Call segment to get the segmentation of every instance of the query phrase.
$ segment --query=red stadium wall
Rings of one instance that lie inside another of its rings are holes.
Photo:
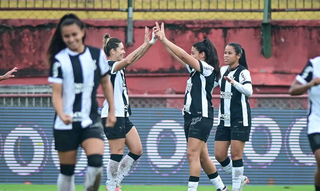
[[[272,26],[272,57],[266,60],[261,53],[261,21],[166,21],[166,34],[169,39],[184,49],[189,52],[193,43],[201,40],[206,36],[211,39],[218,51],[220,60],[223,66],[223,53],[225,45],[229,42],[238,42],[245,48],[248,62],[254,86],[254,93],[287,93],[288,89],[296,74],[302,70],[307,60],[320,54],[320,36],[320,21],[273,21]],[[1,82],[1,85],[22,84],[46,84],[47,69],[44,63],[44,56],[50,37],[53,33],[56,21],[48,20],[1,20],[0,31],[0,72],[3,73],[16,65],[19,69],[17,78]],[[128,69],[128,85],[131,93],[142,94],[156,94],[175,93],[180,94],[184,92],[186,80],[188,76],[185,69],[170,56],[158,41],[143,58]],[[126,20],[87,20],[87,44],[100,47],[103,35],[109,33],[125,42],[126,34]],[[142,44],[144,37],[144,26],[153,27],[154,21],[134,21],[134,46],[125,48],[128,54]]]

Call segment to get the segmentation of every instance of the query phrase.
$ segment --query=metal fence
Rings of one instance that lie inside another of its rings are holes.
[[[38,85],[36,86],[0,86],[0,107],[52,107],[51,96],[51,87],[48,85]],[[294,109],[299,110],[308,108],[308,101],[306,96],[298,96],[294,97],[287,95],[276,94],[262,95],[257,94],[250,97],[249,101],[252,108],[263,109]],[[131,107],[136,108],[182,108],[184,101],[184,95],[139,95],[135,94],[130,96],[130,101]],[[220,99],[219,95],[213,95],[213,104],[214,108],[219,108]],[[98,94],[98,101],[101,107],[104,100],[103,94]]]
[[[229,0],[0,0],[0,18],[6,18],[11,19],[15,18],[40,19],[57,19],[67,12],[75,12],[83,19],[128,19],[128,10],[133,10],[133,20],[166,20],[170,19],[179,20],[194,20],[203,19],[208,20],[219,19],[228,20],[232,19],[241,20],[251,19],[262,20],[263,16],[264,3],[270,1],[272,9],[275,13],[273,19],[302,19],[307,20],[319,18],[320,3],[319,0]]]

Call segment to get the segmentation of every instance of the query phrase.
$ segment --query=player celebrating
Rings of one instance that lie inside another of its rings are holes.
[[[215,156],[217,160],[222,166],[227,173],[232,174],[232,191],[241,191],[243,188],[249,181],[247,177],[243,175],[244,170],[242,158],[245,142],[249,140],[251,125],[251,111],[248,99],[252,94],[252,85],[250,73],[248,70],[244,49],[237,43],[230,43],[225,47],[224,60],[227,65],[221,68],[221,75],[222,77],[219,82],[221,93],[219,112],[219,124],[217,128],[215,139]],[[228,153],[228,149],[231,144],[231,153],[232,163],[227,155]]]
[[[309,140],[310,145],[316,159],[317,165],[317,169],[314,176],[315,190],[320,191],[320,132],[320,126],[319,128],[320,120],[320,96],[319,98],[320,92],[320,57],[318,57],[309,60],[306,65],[302,72],[297,76],[290,88],[289,93],[292,95],[301,95],[308,91],[309,109],[307,119],[307,132]]]
[[[156,38],[149,39],[150,37],[149,29],[145,26],[145,40],[143,44],[125,58],[123,58],[125,52],[123,43],[117,38],[112,37],[108,34],[105,35],[104,40],[104,51],[108,58],[108,64],[111,70],[110,79],[114,88],[115,106],[115,115],[117,118],[117,122],[113,128],[105,127],[105,134],[108,139],[111,154],[107,169],[107,175],[108,179],[106,183],[106,187],[108,191],[121,191],[121,187],[120,185],[125,175],[127,175],[135,162],[139,159],[142,154],[142,146],[139,134],[138,134],[137,130],[129,118],[131,111],[125,73],[125,69],[140,59],[151,47],[156,42]],[[109,103],[105,101],[101,116],[103,121],[105,121],[108,115],[109,107]],[[128,147],[130,152],[122,159],[124,150],[124,144]]]
[[[110,113],[107,122],[109,126],[113,126],[115,122],[113,92],[107,73],[109,69],[103,50],[96,48],[84,45],[85,35],[85,25],[75,14],[67,14],[60,19],[47,51],[48,60],[50,65],[50,74],[48,80],[52,85],[52,100],[54,108],[56,112],[53,128],[54,130],[55,148],[58,152],[60,164],[60,172],[57,183],[59,191],[75,191],[74,180],[74,172],[76,163],[77,151],[80,144],[84,150],[87,156],[88,165],[84,183],[85,191],[98,191],[103,173],[103,159],[104,143],[103,132],[98,109],[98,105],[96,97],[97,89],[101,82],[103,91],[110,105]]]
[[[211,182],[214,184],[218,191],[228,191],[228,189],[223,183],[217,172],[214,164],[209,157],[207,145],[206,143],[213,125],[213,117],[212,94],[214,86],[214,82],[218,80],[220,76],[219,62],[216,50],[212,43],[209,39],[196,43],[192,46],[190,55],[167,39],[164,32],[164,25],[162,22],[161,29],[156,22],[156,36],[161,42],[169,53],[177,60],[188,69],[190,76],[187,82],[183,112],[184,116],[184,129],[188,144],[187,147],[187,157],[189,162],[190,172],[188,187],[188,191],[196,191],[198,186],[199,179],[201,171],[201,167],[203,168]]]
[[[9,71],[5,74],[2,76],[0,76],[0,81],[9,79],[14,77],[16,76],[11,73],[17,72],[17,67],[14,67],[13,69]]]

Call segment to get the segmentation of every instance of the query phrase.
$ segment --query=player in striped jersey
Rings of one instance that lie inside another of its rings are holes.
[[[103,173],[103,157],[104,147],[103,128],[98,111],[98,105],[96,95],[99,84],[101,83],[104,93],[110,105],[110,114],[107,121],[109,126],[113,126],[116,120],[114,113],[113,90],[107,74],[109,69],[107,62],[106,57],[101,49],[84,45],[85,35],[85,25],[75,14],[67,14],[61,18],[54,33],[47,51],[47,55],[50,67],[50,72],[48,80],[52,85],[52,102],[56,112],[53,127],[55,143],[55,148],[58,152],[60,164],[60,172],[57,183],[59,191],[75,191],[74,178],[74,174],[79,144],[84,149],[87,156],[88,165],[84,183],[85,191],[98,191]]]
[[[308,91],[309,109],[307,119],[307,132],[309,140],[310,146],[313,152],[317,162],[317,169],[314,176],[315,188],[316,191],[320,191],[320,85],[319,87],[320,81],[320,56],[308,61],[305,67],[300,74],[296,76],[296,78],[290,88],[289,93],[292,95],[301,95]]]
[[[219,117],[218,115],[219,123],[216,133],[215,140],[215,156],[217,160],[222,166],[227,173],[232,174],[232,191],[241,191],[243,188],[249,181],[247,177],[243,175],[244,170],[242,158],[245,142],[249,140],[251,125],[251,111],[248,99],[252,94],[252,85],[250,73],[248,70],[244,49],[237,43],[230,43],[225,47],[224,58],[226,66],[221,67],[221,75],[222,77],[219,82],[221,92],[220,98]],[[228,156],[228,149],[231,144],[231,154],[232,162]]]
[[[214,86],[214,82],[219,80],[220,74],[219,62],[217,52],[211,41],[208,39],[194,44],[191,49],[191,55],[190,55],[182,49],[171,42],[165,37],[164,28],[164,24],[162,23],[160,28],[157,22],[156,25],[155,35],[162,43],[170,54],[189,70],[190,76],[187,82],[187,86],[185,96],[185,102],[183,110],[184,118],[184,127],[186,138],[188,143],[187,156],[189,162],[190,172],[188,187],[188,191],[196,191],[198,186],[199,179],[202,167],[210,180],[217,189],[219,191],[228,191],[228,189],[223,183],[218,173],[214,164],[209,157],[208,152],[207,143],[206,143],[213,125],[213,117],[212,94]]]
[[[139,159],[142,154],[142,144],[137,130],[129,118],[131,111],[125,73],[125,69],[140,59],[151,47],[156,41],[155,37],[150,40],[149,28],[145,27],[145,38],[143,44],[125,58],[123,58],[125,52],[123,43],[117,38],[111,38],[107,33],[104,38],[104,49],[105,53],[108,57],[108,62],[110,69],[110,80],[113,86],[115,100],[115,114],[117,118],[117,122],[113,128],[105,127],[105,134],[108,139],[111,154],[107,169],[107,176],[106,187],[108,191],[120,191],[121,187],[120,185],[125,175],[127,175],[135,162]],[[105,102],[101,114],[102,120],[104,121],[108,115],[109,106],[108,102]],[[124,144],[129,148],[129,153],[122,159],[124,150]]]
[[[5,74],[2,76],[0,76],[0,81],[9,79],[15,77],[15,75],[12,75],[12,73],[17,72],[17,67],[14,67],[13,69],[9,71]]]

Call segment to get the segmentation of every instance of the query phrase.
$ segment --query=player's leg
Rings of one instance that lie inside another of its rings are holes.
[[[59,159],[60,163],[60,171],[57,182],[58,190],[59,191],[75,191],[74,177],[75,163],[76,165],[77,150],[79,146],[79,135],[76,130],[54,130],[55,148],[58,152]]]
[[[316,191],[320,191],[320,133],[314,133],[312,134],[308,134],[309,141],[311,149],[314,154],[317,164],[317,170],[316,170],[314,178],[315,188]]]
[[[231,132],[231,149],[232,169],[232,187],[233,191],[241,191],[243,188],[249,181],[247,177],[243,176],[244,170],[243,162],[242,157],[245,144],[245,142],[249,140],[250,132],[250,127],[247,127],[241,126],[239,127],[232,127]]]
[[[228,150],[230,145],[231,137],[231,132],[230,127],[228,127],[218,126],[217,129],[215,137],[215,149],[214,151],[216,160],[220,163],[225,172],[229,173],[227,174],[232,174],[232,162],[228,156]]]
[[[189,162],[190,174],[188,186],[188,191],[196,191],[198,186],[201,170],[200,155],[204,148],[212,127],[213,120],[208,118],[199,117],[185,116],[185,133],[188,141],[187,156]]]
[[[216,167],[212,161],[209,157],[208,151],[207,144],[205,144],[200,155],[200,162],[203,169],[207,175],[209,179],[216,188],[219,191],[227,191],[228,189],[224,184],[216,169]]]
[[[125,118],[123,117],[117,117],[117,121],[114,127],[105,127],[104,130],[106,136],[108,140],[110,152],[110,158],[107,169],[107,177],[106,186],[108,191],[115,191],[116,189],[116,181],[118,173],[119,164],[123,156],[125,141],[126,134],[125,129]],[[101,123],[105,124],[107,118],[103,118]]]
[[[315,173],[315,185],[316,191],[320,191],[320,146],[319,144],[319,149],[317,149],[314,153],[317,163],[317,169]]]
[[[118,173],[116,183],[117,183],[117,187],[120,191],[120,185],[123,179],[130,171],[130,170],[135,163],[141,156],[143,152],[141,141],[137,130],[128,118],[126,118],[126,132],[127,132],[125,140],[125,144],[128,148],[129,149],[129,153],[122,159],[119,165]]]
[[[82,129],[81,138],[81,144],[87,156],[88,165],[84,183],[85,191],[98,191],[102,179],[103,171],[103,163],[104,145],[103,128],[100,121],[101,120],[97,121],[93,124],[86,128]]]

